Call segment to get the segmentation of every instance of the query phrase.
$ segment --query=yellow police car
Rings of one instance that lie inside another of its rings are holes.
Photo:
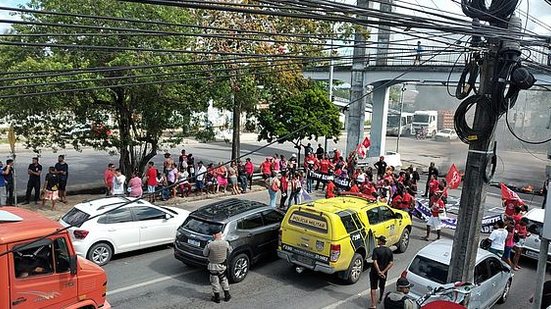
[[[387,204],[375,201],[361,194],[348,194],[337,197],[318,200],[304,204],[292,206],[287,212],[282,222],[279,233],[278,256],[297,266],[299,271],[304,268],[331,274],[335,273],[341,278],[350,283],[354,283],[358,281],[362,273],[365,261],[370,258],[375,245],[375,238],[382,235],[386,237],[388,246],[395,245],[398,252],[405,252],[408,246],[412,224],[412,220],[407,212],[390,208]]]

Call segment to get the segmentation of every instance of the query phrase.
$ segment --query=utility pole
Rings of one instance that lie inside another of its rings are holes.
[[[330,42],[331,46],[330,53],[330,57],[329,77],[329,99],[333,104],[333,87],[334,69],[333,48],[333,39],[332,37]],[[325,143],[324,148],[327,153],[328,151],[328,140],[326,135],[325,138]],[[334,30],[334,25],[332,27]],[[331,32],[334,33],[334,31]]]
[[[550,238],[551,240],[551,212],[546,204],[550,203],[551,191],[547,190],[546,202],[543,206],[544,209],[547,208],[547,211],[545,212],[543,228],[541,232],[540,238],[541,242],[540,244],[537,268],[536,288],[534,298],[534,304],[533,308],[536,309],[542,308],[541,307],[543,292],[543,286],[545,281],[548,257],[549,243]],[[548,181],[551,181],[551,165],[547,165],[546,170],[546,176]],[[551,144],[549,144],[547,154],[549,160],[551,157]]]
[[[366,64],[366,49],[365,44],[366,38],[362,32],[363,31],[356,31],[354,37],[354,41],[353,58],[351,74],[351,87],[350,104],[348,108],[346,120],[347,141],[346,146],[346,155],[352,153],[360,142],[364,132],[364,126],[366,99],[364,92],[364,75]],[[369,8],[369,0],[357,0],[357,8]],[[367,16],[359,15],[357,18],[361,20],[366,20]]]
[[[488,119],[493,119],[491,125],[491,132],[487,132],[486,138],[480,138],[470,143],[466,164],[466,169],[461,197],[456,231],[454,235],[454,239],[448,277],[448,282],[474,282],[474,271],[479,242],[481,223],[484,212],[484,207],[488,185],[486,181],[486,171],[492,154],[490,147],[493,142],[498,117],[489,114],[495,112],[483,104],[476,104],[476,110],[473,125],[474,130],[479,131],[487,125]],[[490,50],[483,55],[480,71],[480,85],[479,94],[491,98],[494,85],[494,72],[497,65],[498,55],[505,44],[509,50],[517,47],[520,53],[520,38],[516,42],[512,41],[501,42],[496,39],[488,39],[487,43]],[[511,34],[520,33],[522,25],[519,18],[512,16],[509,22],[508,28]]]
[[[402,126],[402,121],[403,106],[404,94],[407,89],[406,88],[406,84],[405,82],[402,86],[401,91],[400,102],[399,117],[398,132],[396,146],[396,153],[400,152],[399,151],[399,144]]]

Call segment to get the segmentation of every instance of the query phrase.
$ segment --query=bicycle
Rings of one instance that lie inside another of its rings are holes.
[[[472,283],[457,282],[447,284],[434,288],[424,295],[415,301],[419,308],[457,308],[467,308],[470,299],[470,295],[474,286]],[[431,298],[433,301],[427,303]]]

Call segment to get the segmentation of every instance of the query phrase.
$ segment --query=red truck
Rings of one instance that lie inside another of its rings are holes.
[[[16,207],[0,207],[0,308],[13,309],[57,308],[74,309],[111,308],[106,299],[107,277],[103,269],[91,262],[76,255],[68,231],[58,231],[63,228],[60,224],[34,212]]]

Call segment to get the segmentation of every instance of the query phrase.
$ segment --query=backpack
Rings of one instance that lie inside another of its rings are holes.
[[[385,297],[384,302],[384,308],[387,309],[404,309],[405,305],[405,301],[408,297],[407,296],[403,296],[400,300],[395,301],[390,299],[389,294],[392,292],[388,292]]]

